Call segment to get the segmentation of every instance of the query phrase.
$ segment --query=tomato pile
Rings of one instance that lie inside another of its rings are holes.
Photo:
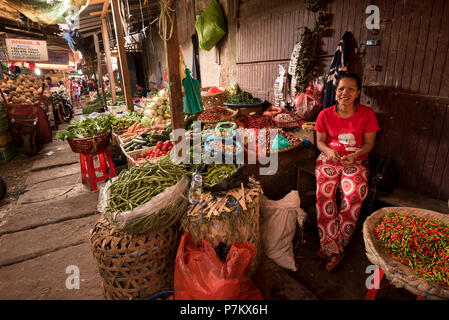
[[[172,142],[170,140],[164,141],[166,142],[159,141],[156,146],[152,148],[147,150],[146,152],[142,152],[139,156],[134,157],[134,161],[138,161],[146,159],[151,159],[161,157],[167,155],[172,150],[173,146]]]
[[[216,122],[220,122],[226,119],[233,114],[232,113],[232,112],[220,107],[217,107],[205,110],[199,115],[198,120],[201,121]]]

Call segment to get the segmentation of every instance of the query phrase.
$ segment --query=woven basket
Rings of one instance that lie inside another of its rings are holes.
[[[204,109],[207,109],[219,106],[222,106],[225,101],[227,100],[228,96],[226,90],[223,88],[218,88],[224,92],[210,95],[206,95],[207,91],[212,87],[206,87],[201,89],[201,95],[203,103]]]
[[[232,246],[233,242],[245,242],[255,246],[257,249],[257,253],[251,265],[249,275],[254,274],[260,261],[261,255],[260,224],[259,225],[260,209],[260,202],[262,191],[260,185],[255,189],[257,197],[250,197],[252,201],[246,200],[247,210],[240,210],[239,215],[247,218],[236,221],[232,218],[237,216],[236,210],[229,212],[225,210],[214,210],[214,214],[205,214],[202,217],[196,213],[192,215],[192,209],[189,210],[182,220],[183,231],[191,233],[193,241],[197,244],[202,239],[206,239],[215,247],[221,242],[225,243],[228,247]],[[249,190],[245,187],[245,191]]]
[[[225,109],[228,111],[232,113],[232,114],[228,116],[223,118],[216,121],[210,121],[202,120],[198,120],[205,124],[212,125],[216,126],[215,125],[221,122],[225,122],[230,121],[238,116],[239,112],[239,110],[234,110],[230,108],[222,106],[219,107]]]
[[[89,154],[94,153],[106,149],[110,142],[109,138],[110,132],[104,134],[93,137],[81,139],[77,139],[69,138],[67,139],[72,151],[76,153]]]
[[[449,215],[445,215],[437,212],[423,209],[404,207],[385,207],[375,212],[366,219],[363,226],[363,231],[366,253],[369,260],[381,268],[391,283],[398,288],[404,288],[416,295],[428,299],[449,299],[449,289],[432,283],[420,277],[408,266],[395,260],[379,248],[376,235],[374,229],[387,212],[395,212],[401,214],[407,214],[438,221],[449,223]]]
[[[96,221],[91,237],[91,248],[102,278],[105,298],[109,300],[119,300],[144,299],[153,294],[162,290],[172,290],[174,277],[175,258],[181,235],[179,225],[175,224],[163,231],[137,235],[133,235],[112,231],[105,219],[101,217]]]
[[[286,112],[282,112],[277,115],[274,117],[272,117],[273,120],[277,127],[289,129],[296,128],[299,126],[299,122],[298,120],[290,121],[280,121],[276,120],[276,116],[283,113],[291,115],[294,119],[296,117],[291,113]]]

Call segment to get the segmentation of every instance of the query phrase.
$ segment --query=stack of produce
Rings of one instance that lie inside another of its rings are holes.
[[[260,101],[254,98],[250,93],[243,91],[240,92],[233,95],[229,98],[227,99],[226,103],[230,104],[239,105],[247,105],[256,104],[260,102]]]
[[[140,165],[140,163],[146,160],[153,160],[159,158],[164,157],[168,154],[169,154],[173,147],[173,143],[169,140],[164,141],[166,142],[158,141],[157,143],[154,147],[143,150],[141,153],[134,157],[135,162],[136,160],[136,165]]]
[[[395,260],[407,265],[419,276],[435,284],[445,287],[449,287],[449,224],[412,215],[400,214],[393,212],[389,212],[383,217],[378,225],[374,228],[377,238],[378,244],[381,249]]]
[[[136,137],[130,140],[123,144],[123,148],[126,152],[138,150],[145,148],[152,147],[156,146],[160,141],[162,143],[170,139],[169,132],[164,130],[162,130],[155,133],[142,133]]]
[[[265,139],[259,137],[264,131],[253,131],[253,134],[243,133],[240,131],[239,135],[243,134],[245,138],[244,144],[247,150],[251,152],[260,152],[268,154],[272,152],[276,152],[272,149],[272,143],[276,136],[275,134],[271,134],[270,130],[266,129],[265,132]],[[290,145],[289,149],[299,146],[301,143],[300,139],[294,135],[281,129],[276,132],[289,141]],[[284,150],[282,149],[276,150],[278,152]],[[251,130],[250,128],[246,130]]]
[[[214,163],[209,165],[206,172],[204,173],[203,186],[207,188],[213,187],[215,185],[219,182],[228,178],[235,174],[238,168],[233,164],[218,164]]]
[[[199,117],[198,115],[198,120],[205,123],[217,123],[226,121],[231,119],[236,116],[237,112],[235,112],[227,108],[221,107],[215,107],[213,108],[207,109],[200,113]]]
[[[169,101],[168,89],[164,88],[151,98],[146,100],[146,104],[144,112],[144,116],[141,122],[143,126],[148,127],[148,126],[153,127],[156,125],[169,125],[171,122],[170,106]]]
[[[21,74],[15,78],[11,77],[6,80],[0,80],[0,86],[3,91],[9,92],[8,103],[13,104],[34,104],[39,102],[40,95],[42,91],[42,81],[35,75],[31,74],[29,75]],[[51,91],[47,86],[44,90],[44,98],[48,99],[51,98]]]
[[[100,109],[104,107],[103,105],[103,101],[100,95],[99,95],[93,100],[89,101],[83,109],[83,114],[89,114],[93,112],[97,109]]]
[[[100,193],[99,208],[112,227],[123,232],[138,233],[143,233],[167,228],[179,220],[187,208],[188,177],[190,173],[187,166],[173,164],[168,156],[157,162],[147,162],[141,166],[136,166],[119,174],[116,179],[107,183]]]
[[[276,126],[270,117],[266,116],[254,115],[249,115],[249,116],[245,118],[242,122],[246,129],[247,128],[254,128],[258,129],[269,128],[276,128]]]
[[[133,125],[137,123],[140,123],[142,116],[142,114],[137,112],[127,111],[127,112],[117,115],[113,121],[112,122],[112,130],[116,132],[122,132],[128,129]]]
[[[280,107],[270,106],[270,107],[266,109],[263,113],[264,116],[273,117],[282,112],[284,110]]]
[[[108,115],[103,114],[95,117],[89,117],[82,120],[72,120],[69,125],[65,130],[59,131],[56,133],[56,137],[61,140],[66,140],[67,138],[80,139],[88,138],[93,137],[107,133],[111,131],[112,125],[112,121],[116,118],[112,115],[108,114]]]

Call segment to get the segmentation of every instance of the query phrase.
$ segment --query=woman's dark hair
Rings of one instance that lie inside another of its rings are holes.
[[[49,80],[51,83],[51,78],[50,77],[46,77],[45,80]]]
[[[336,88],[338,85],[341,79],[347,78],[355,80],[357,84],[358,90],[361,91],[362,87],[362,83],[361,79],[357,74],[353,73],[349,73],[341,75],[340,75],[337,80]]]

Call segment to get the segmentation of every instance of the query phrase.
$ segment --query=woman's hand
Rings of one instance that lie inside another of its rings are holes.
[[[341,159],[341,158],[340,154],[335,150],[331,149],[326,152],[326,156],[327,156],[329,161],[336,163],[338,163]]]
[[[355,153],[350,154],[346,155],[341,158],[340,163],[345,166],[349,165],[354,164],[357,157]]]

